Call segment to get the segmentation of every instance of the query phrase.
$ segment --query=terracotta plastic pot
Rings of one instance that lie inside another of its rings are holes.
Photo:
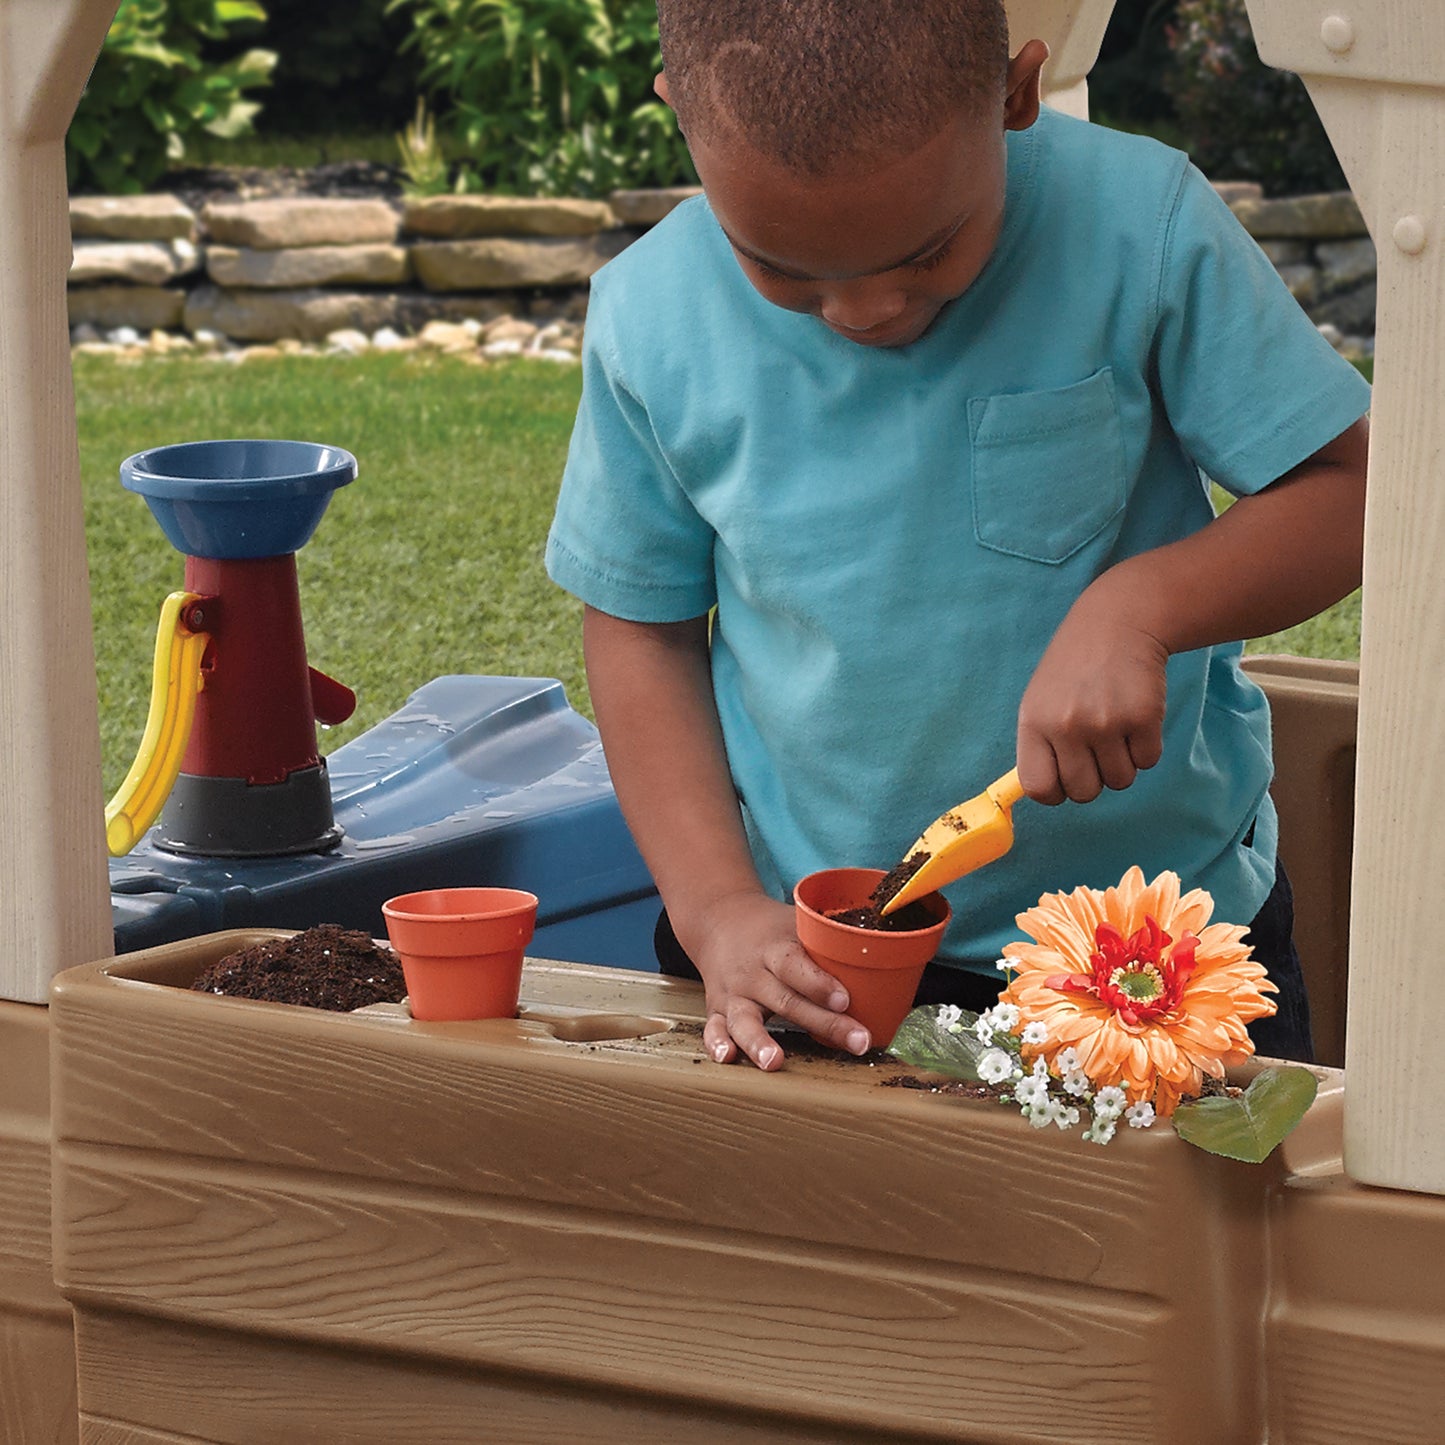
[[[535,894],[510,888],[475,887],[428,890],[396,896],[382,905],[388,936],[400,959],[406,981],[411,1015],[418,1020],[458,1020],[516,1016],[524,952],[533,935],[538,904]]]
[[[868,1028],[874,1048],[887,1047],[910,1008],[925,966],[935,955],[952,913],[946,900],[937,891],[917,901],[937,920],[929,927],[908,931],[866,929],[835,921],[830,914],[867,905],[885,870],[856,868],[822,870],[800,880],[794,890],[797,935],[805,951],[850,992],[848,1014]]]

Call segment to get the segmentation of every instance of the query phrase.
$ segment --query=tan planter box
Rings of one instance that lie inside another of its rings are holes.
[[[77,1439],[75,1353],[70,1308],[53,1284],[51,1262],[48,1016],[43,1006],[0,1002],[0,1441],[28,1445],[69,1445]]]
[[[341,1016],[180,990],[211,960],[260,936],[255,931],[211,936],[64,973],[54,991],[56,1279],[76,1308],[83,1439],[293,1439],[300,1422],[345,1441],[454,1440],[462,1419],[506,1420],[495,1438],[513,1440],[1039,1440],[1170,1442],[1262,1439],[1267,1405],[1258,1349],[1266,1311],[1268,1202],[1282,1185],[1282,1164],[1252,1168],[1200,1155],[1163,1129],[1092,1147],[1075,1135],[1031,1130],[1011,1109],[881,1085],[902,1067],[830,1058],[800,1060],[779,1076],[708,1064],[698,1050],[699,990],[639,973],[533,961],[523,981],[523,1020],[428,1026],[383,1013]]]

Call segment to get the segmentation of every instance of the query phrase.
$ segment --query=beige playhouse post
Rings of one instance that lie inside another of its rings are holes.
[[[1441,584],[1445,542],[1445,133],[1445,6],[1413,0],[1247,0],[1262,59],[1302,75],[1354,190],[1378,250],[1377,360],[1366,534],[1347,1054],[1346,1167],[1361,1182],[1445,1194],[1445,1132],[1438,1123],[1438,1097],[1445,1080],[1445,1004],[1440,943],[1441,904],[1445,901],[1445,717],[1445,591]]]
[[[1044,100],[1055,109],[1087,120],[1088,116],[1087,77],[1094,64],[1116,0],[1006,0],[1012,50],[1031,38],[1043,38],[1050,46],[1050,57],[1043,74]]]
[[[0,999],[43,1003],[52,976],[64,967],[107,955],[112,949],[89,597],[64,287],[71,253],[62,141],[117,0],[0,0],[0,611],[6,637],[0,652],[0,915],[7,925],[0,960]]]

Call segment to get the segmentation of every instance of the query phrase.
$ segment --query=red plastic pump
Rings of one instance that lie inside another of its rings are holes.
[[[107,836],[112,854],[124,854],[159,814],[157,845],[178,852],[241,857],[316,851],[337,842],[325,761],[318,749],[316,724],[344,722],[356,707],[352,690],[307,664],[295,553],[310,538],[334,490],[356,476],[355,457],[336,448],[282,440],[186,443],[139,454],[122,464],[122,484],[144,496],[169,540],[186,554],[185,591],[167,598],[158,635],[150,714],[144,740],[130,774],[107,810]]]

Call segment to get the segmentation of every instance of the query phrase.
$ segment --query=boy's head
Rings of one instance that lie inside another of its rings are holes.
[[[968,288],[990,256],[1003,221],[1004,130],[1029,126],[1037,114],[1039,72],[1048,51],[1033,40],[1010,62],[1003,0],[658,0],[664,69],[657,90],[676,109],[710,202],[751,283],[778,306],[816,315],[838,333],[867,346],[904,346],[922,334],[947,302]]]

